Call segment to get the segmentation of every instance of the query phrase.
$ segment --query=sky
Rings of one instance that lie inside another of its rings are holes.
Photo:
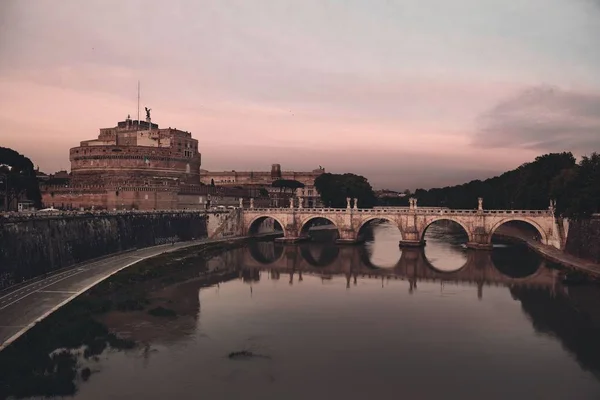
[[[199,142],[203,170],[269,170],[272,163],[280,163],[284,170],[311,170],[323,165],[331,173],[352,172],[366,176],[375,188],[410,189],[444,186],[490,177],[549,152],[571,151],[577,156],[600,150],[600,0],[403,0],[258,0],[254,1],[200,0],[1,0],[0,5],[0,146],[12,148],[27,156],[46,173],[69,168],[68,149],[97,136],[99,128],[114,126],[128,115],[137,118],[137,81],[141,81],[141,108],[150,107],[153,122],[189,131]]]

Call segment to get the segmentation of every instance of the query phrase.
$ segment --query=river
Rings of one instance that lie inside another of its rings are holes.
[[[465,250],[463,236],[434,226],[427,231],[425,249],[399,250],[396,227],[376,226],[364,246],[338,246],[325,242],[283,246],[270,242],[259,242],[218,254],[190,269],[183,269],[143,287],[152,302],[172,311],[176,316],[153,316],[144,311],[112,311],[93,317],[113,331],[138,343],[132,349],[101,348],[90,356],[80,347],[61,384],[42,386],[37,379],[7,394],[72,394],[77,399],[342,399],[383,398],[435,399],[444,398],[471,399],[600,399],[600,290],[592,283],[566,287],[559,278],[559,270],[525,248],[514,245],[497,244],[492,252]],[[78,348],[78,343],[61,336],[51,348]],[[206,285],[207,271],[222,276],[221,283]],[[20,348],[33,348],[43,335],[30,336],[31,343]],[[10,356],[16,364],[27,356],[17,352]]]

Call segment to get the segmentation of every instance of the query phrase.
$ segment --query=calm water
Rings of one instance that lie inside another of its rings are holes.
[[[111,328],[147,344],[128,351],[104,351],[97,361],[81,360],[80,367],[89,366],[93,373],[87,382],[78,381],[77,399],[329,399],[398,398],[421,399],[453,398],[458,399],[600,399],[600,320],[598,288],[591,286],[564,287],[557,278],[557,270],[549,268],[539,257],[515,246],[499,246],[492,252],[471,252],[460,247],[463,237],[429,228],[426,250],[399,250],[396,228],[377,227],[371,240],[362,247],[338,247],[321,243],[282,247],[266,241],[228,252],[210,261],[211,269],[240,269],[239,278],[203,289],[196,279],[164,289],[157,295],[167,299],[180,316],[173,318],[150,317],[146,314],[110,315],[103,319]],[[250,351],[257,357],[230,360],[229,352]]]

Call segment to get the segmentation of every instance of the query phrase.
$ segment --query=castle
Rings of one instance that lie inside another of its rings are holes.
[[[201,169],[201,154],[198,148],[198,140],[192,138],[191,133],[173,128],[161,128],[150,120],[150,109],[146,109],[146,121],[132,120],[129,116],[114,127],[100,129],[98,138],[81,141],[79,146],[70,149],[71,174],[62,171],[50,176],[39,174],[43,206],[67,209],[137,209],[141,210],[166,209],[204,209],[210,206],[237,206],[241,197],[247,204],[252,196],[257,206],[289,206],[289,197],[301,197],[306,207],[316,207],[320,205],[320,197],[314,186],[314,179],[325,172],[322,168],[307,172],[282,171],[279,164],[273,164],[270,172],[209,172]],[[306,186],[288,194],[270,185],[279,179],[299,181]]]
[[[201,155],[198,149],[198,141],[188,132],[169,127],[161,129],[150,120],[150,110],[146,108],[147,116],[146,121],[132,120],[129,116],[114,127],[100,129],[97,139],[81,141],[79,146],[70,149],[71,172],[68,183],[54,184],[51,181],[42,186],[42,201],[46,207],[113,209],[137,209],[146,210],[159,209],[206,208],[212,198],[214,204],[229,199],[230,205],[237,205],[238,197],[247,197],[247,192],[239,189],[211,187],[200,184],[200,175]]]

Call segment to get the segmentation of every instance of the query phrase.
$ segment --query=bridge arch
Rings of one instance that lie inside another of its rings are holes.
[[[460,220],[450,216],[442,216],[433,218],[427,221],[423,229],[420,233],[420,240],[423,241],[425,237],[425,234],[428,228],[434,223],[440,221],[451,221],[456,223],[462,227],[464,231],[467,236],[467,241],[472,241],[472,233],[468,227],[462,222]]]
[[[334,226],[338,234],[339,239],[340,238],[342,237],[342,233],[339,226],[334,222],[331,218],[319,215],[312,215],[306,218],[305,218],[301,221],[299,231],[298,230],[299,235],[304,235],[304,234],[308,235],[309,223],[314,220],[321,219],[326,220],[330,222],[330,224]]]
[[[401,238],[402,238],[402,232],[397,222],[390,218],[388,218],[380,216],[373,216],[365,219],[361,222],[357,230],[356,231],[356,239],[358,240],[360,236],[361,232],[361,230],[367,226],[374,221],[384,221],[396,227]]]
[[[270,218],[276,221],[280,226],[284,234],[284,236],[288,236],[286,231],[285,226],[278,218],[274,217],[271,215],[259,215],[251,220],[248,224],[247,227],[246,232],[249,236],[257,232],[253,232],[253,228],[256,229],[260,223]]]
[[[516,216],[514,217],[509,217],[502,219],[494,224],[490,230],[488,240],[488,244],[491,244],[492,239],[493,235],[498,228],[504,224],[513,221],[520,221],[528,224],[535,228],[540,235],[541,240],[543,244],[548,244],[548,238],[547,234],[543,228],[535,221],[531,219],[524,217],[520,217]]]

